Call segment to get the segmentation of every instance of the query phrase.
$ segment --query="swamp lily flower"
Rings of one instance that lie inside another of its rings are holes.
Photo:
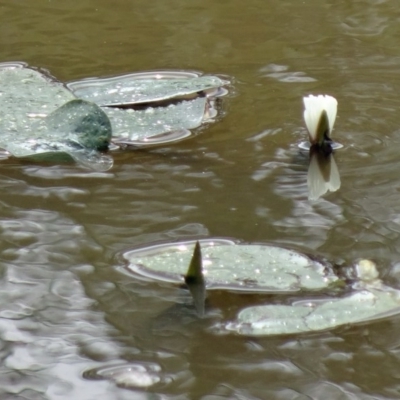
[[[305,106],[304,115],[304,119],[309,133],[311,145],[323,146],[326,142],[330,143],[330,137],[336,117],[337,111],[337,101],[334,97],[327,95],[317,95],[319,96],[310,95],[303,98],[304,108]]]

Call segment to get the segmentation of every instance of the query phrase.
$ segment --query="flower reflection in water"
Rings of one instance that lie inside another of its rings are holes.
[[[307,181],[309,197],[310,200],[316,200],[329,191],[332,192],[336,191],[341,187],[341,182],[338,168],[334,158],[332,149],[328,143],[323,149],[318,146],[312,146],[310,149],[310,161],[308,170]]]

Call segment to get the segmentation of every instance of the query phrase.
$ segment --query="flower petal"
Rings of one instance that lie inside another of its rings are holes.
[[[318,132],[318,128],[321,128],[327,124],[320,124],[321,117],[326,117],[322,114],[325,110],[328,121],[328,137],[331,134],[336,117],[337,111],[337,101],[334,97],[327,95],[317,95],[319,96],[310,95],[306,97],[303,97],[303,101],[305,109],[303,115],[310,137],[310,142],[316,143],[325,132]]]

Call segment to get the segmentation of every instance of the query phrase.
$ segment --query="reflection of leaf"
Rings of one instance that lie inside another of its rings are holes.
[[[202,264],[202,258],[200,245],[199,241],[196,241],[193,254],[191,260],[188,270],[184,278],[187,285],[192,295],[194,302],[195,307],[197,312],[199,316],[204,316],[205,290],[205,283],[203,275]]]
[[[312,146],[310,150],[310,161],[307,178],[307,182],[310,200],[316,200],[329,191],[333,192],[339,189],[341,184],[340,176],[337,165],[334,159],[332,151],[325,152],[324,149]]]
[[[297,302],[290,305],[272,305],[249,307],[240,312],[236,321],[227,324],[226,329],[245,335],[258,336],[279,335],[320,331],[335,328],[342,325],[366,322],[371,321],[399,313],[400,305],[399,291],[389,288],[371,289],[359,291],[342,298],[330,300],[308,301]]]
[[[311,259],[303,254],[275,246],[250,244],[237,244],[230,240],[216,238],[216,239],[201,240],[203,272],[206,280],[206,289],[225,289],[238,291],[266,292],[271,293],[294,292],[301,290],[319,290],[333,286],[339,280],[329,267]],[[182,242],[158,245],[131,251],[124,254],[129,263],[128,271],[155,279],[179,283],[186,271],[191,259],[195,245],[194,241]]]

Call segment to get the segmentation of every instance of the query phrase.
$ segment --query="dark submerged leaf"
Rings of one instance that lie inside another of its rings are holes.
[[[75,99],[68,102],[47,116],[43,121],[43,129],[47,131],[48,137],[60,135],[60,140],[67,139],[83,148],[102,151],[107,150],[111,140],[112,132],[110,121],[106,114],[99,106],[94,103],[79,99]]]

